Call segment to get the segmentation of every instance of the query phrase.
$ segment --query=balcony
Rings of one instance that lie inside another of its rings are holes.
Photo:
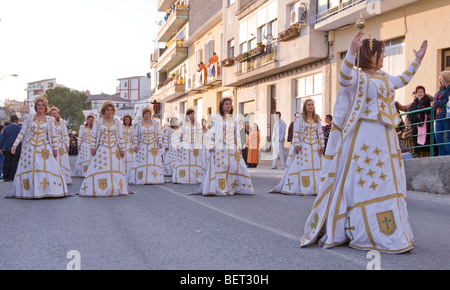
[[[172,5],[177,1],[175,0],[159,0],[158,3],[158,11],[161,12],[165,12],[172,7]]]
[[[206,84],[215,86],[216,85],[221,85],[222,81],[221,69],[219,65],[219,63],[213,63],[208,69],[207,73],[207,77]]]
[[[274,41],[265,45],[261,45],[253,49],[246,53],[241,54],[237,56],[237,63],[238,61],[237,70],[237,75],[244,74],[264,66],[268,64],[276,61],[277,51],[277,42]]]
[[[178,4],[173,6],[172,10],[166,16],[165,22],[161,24],[158,30],[157,37],[157,42],[167,42],[171,40],[180,29],[188,20],[189,11],[188,10],[188,5],[182,5]]]
[[[158,85],[155,91],[155,96],[154,100],[157,102],[166,102],[174,99],[180,96],[185,94],[186,90],[185,89],[185,79],[169,78],[166,82]]]
[[[157,71],[165,70],[163,71],[169,71],[175,67],[183,61],[188,58],[188,48],[183,46],[183,42],[179,41],[171,43],[171,46],[165,49],[158,59]]]
[[[326,31],[333,30],[344,26],[354,24],[361,13],[365,19],[368,19],[378,15],[418,1],[419,0],[386,0],[382,1],[366,0],[349,0],[343,1],[337,6],[329,9],[314,16],[311,16],[311,24],[314,25],[314,29]],[[375,10],[379,7],[379,11]]]

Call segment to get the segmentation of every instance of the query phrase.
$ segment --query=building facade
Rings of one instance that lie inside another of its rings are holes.
[[[51,89],[57,87],[64,87],[63,85],[57,84],[56,79],[57,78],[52,78],[54,79],[47,79],[28,83],[26,88],[25,91],[27,91],[27,97],[25,101],[29,109],[29,112],[34,112],[34,100],[38,97],[43,96],[48,89]]]
[[[150,78],[147,76],[135,76],[133,77],[122,78],[118,79],[119,83],[118,90],[119,95],[121,98],[133,101],[150,97]]]
[[[151,89],[155,91],[152,100],[155,112],[158,107],[161,113],[161,120],[166,121],[172,117],[177,117],[182,118],[189,107],[198,107],[197,111],[203,111],[203,101],[196,101],[191,96],[195,94],[192,90],[196,81],[193,77],[194,73],[192,70],[197,64],[191,62],[206,58],[206,53],[202,56],[198,55],[194,58],[189,54],[189,50],[192,44],[187,45],[185,42],[200,29],[214,16],[221,11],[222,5],[219,1],[191,0],[160,0],[158,4],[158,10],[164,14],[164,20],[160,22],[156,38],[156,42],[163,48],[157,48],[151,56],[151,71],[155,86]]]
[[[324,122],[325,114],[332,114],[339,85],[338,77],[341,65],[353,37],[357,31],[355,23],[362,14],[366,22],[365,35],[385,42],[384,72],[394,75],[400,75],[414,59],[413,49],[418,50],[423,40],[428,39],[428,50],[420,69],[409,84],[396,92],[396,100],[403,104],[409,104],[412,100],[411,93],[417,85],[424,85],[428,94],[434,95],[439,86],[438,78],[441,71],[450,69],[450,38],[446,36],[445,28],[450,26],[450,2],[446,0],[233,0],[222,0],[220,8],[203,1],[184,1],[179,11],[176,0],[159,0],[159,11],[167,10],[167,17],[158,30],[157,41],[165,44],[165,48],[156,50],[151,62],[157,79],[154,100],[161,103],[161,112],[166,117],[182,114],[190,107],[196,108],[204,116],[216,112],[218,101],[225,96],[232,96],[236,113],[251,123],[257,123],[261,132],[261,148],[269,151],[274,112],[281,111],[282,119],[289,125],[306,99],[314,99],[317,112]],[[213,87],[199,81],[201,75],[196,71],[199,61],[207,62],[212,51],[216,52],[220,60],[220,82]]]

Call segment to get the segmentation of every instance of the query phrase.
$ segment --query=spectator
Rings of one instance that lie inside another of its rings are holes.
[[[247,146],[249,134],[249,125],[247,121],[240,121],[240,137],[242,152],[242,156],[244,160],[246,165],[248,165],[247,159],[248,155],[248,146]]]
[[[407,159],[414,158],[418,157],[418,155],[413,147],[415,146],[414,139],[414,138],[410,136],[413,134],[413,130],[407,117],[404,124],[405,126],[401,133],[399,137],[400,146],[402,151],[402,159]]]
[[[272,169],[277,169],[277,160],[279,155],[282,165],[283,170],[286,164],[286,160],[284,152],[284,143],[286,132],[286,124],[281,118],[281,113],[277,111],[274,115],[275,122],[274,122],[272,138],[272,158],[273,160]]]
[[[288,130],[287,141],[292,143],[293,133],[294,125],[294,121],[293,121],[292,121],[289,126]],[[296,112],[294,115],[294,119],[295,121],[296,116],[300,113]]]
[[[412,113],[407,116],[408,122],[411,124],[413,131],[415,146],[420,146],[415,149],[417,154],[421,157],[426,157],[430,155],[430,146],[426,146],[430,144],[430,128],[431,122],[430,111],[423,112]],[[430,101],[432,97],[426,94],[425,88],[422,86],[417,86],[415,90],[416,98],[409,105],[403,106],[397,102],[396,102],[401,111],[406,111],[411,112],[422,109],[431,107],[431,103]]]
[[[435,132],[436,143],[438,144],[439,156],[450,155],[450,144],[444,144],[450,141],[449,134],[450,136],[450,119],[446,119],[448,114],[446,105],[449,101],[450,89],[450,71],[442,71],[439,78],[440,85],[440,89],[436,94],[432,103],[431,102],[431,106],[436,109],[436,115]]]
[[[256,168],[258,163],[259,157],[259,156],[260,134],[258,126],[255,122],[252,127],[252,131],[249,133],[248,140],[248,149],[249,147],[248,156],[248,167],[252,168]]]
[[[21,144],[18,145],[16,149],[16,153],[14,154],[11,153],[11,149],[21,129],[19,125],[19,120],[16,115],[12,115],[10,119],[11,120],[11,124],[4,128],[3,133],[0,139],[0,147],[4,156],[3,173],[4,171],[3,177],[5,182],[9,181],[13,181],[15,176],[18,164],[20,158]]]
[[[322,127],[323,131],[324,139],[324,153],[326,152],[326,148],[328,140],[329,135],[331,130],[332,124],[332,115],[328,114],[327,114],[325,118],[326,125]]]

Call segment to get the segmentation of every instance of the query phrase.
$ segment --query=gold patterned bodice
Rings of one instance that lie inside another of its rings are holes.
[[[85,128],[85,134],[83,142],[88,142],[86,143],[91,144],[92,138],[92,128]]]
[[[55,127],[57,140],[59,142],[63,142],[64,140],[62,132],[62,128],[61,123],[59,123],[55,122]]]
[[[148,144],[152,144],[158,140],[155,139],[156,133],[153,124],[146,124],[142,123],[140,129],[139,141]]]
[[[124,140],[126,144],[132,143],[133,135],[133,127],[129,126],[124,126]]]
[[[44,121],[38,120],[33,120],[30,125],[31,126],[30,130],[30,134],[29,143],[33,145],[34,146],[39,146],[49,142],[47,135],[48,124],[47,123],[45,119]]]
[[[319,142],[318,129],[319,124],[318,123],[313,121],[314,120],[307,120],[304,122],[304,126],[303,128],[304,132],[303,137],[303,141],[305,144],[309,144],[311,145],[315,144]]]
[[[118,145],[116,139],[116,131],[117,129],[114,122],[103,122],[101,125],[101,129],[100,144],[101,144],[107,147],[111,148]]]

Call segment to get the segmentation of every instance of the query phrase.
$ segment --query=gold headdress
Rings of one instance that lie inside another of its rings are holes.
[[[146,107],[142,109],[142,117],[144,117],[144,115],[146,112],[150,112],[150,117],[152,114],[152,108],[151,110],[150,106],[146,106]]]
[[[44,96],[41,96],[37,97],[34,101],[34,107],[36,112],[37,104],[40,101],[42,101],[46,109],[44,113],[47,113],[48,111],[48,101]]]
[[[56,110],[59,114],[59,109],[55,106],[53,105],[49,110],[50,113],[52,110]]]
[[[101,116],[103,117],[107,107],[110,106],[114,107],[113,108],[114,114],[116,111],[116,107],[112,101],[110,100],[106,100],[108,101],[105,101],[102,105],[100,112]]]

